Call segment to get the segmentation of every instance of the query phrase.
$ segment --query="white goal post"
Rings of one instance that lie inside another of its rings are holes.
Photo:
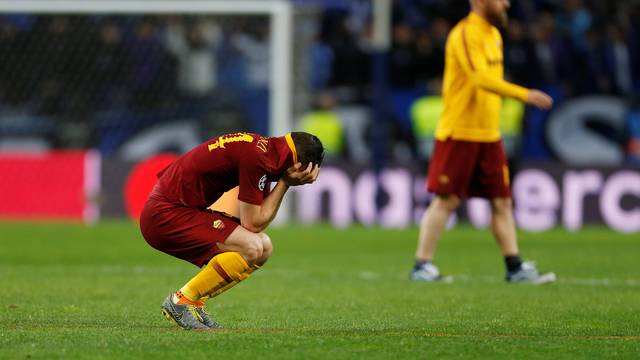
[[[282,135],[290,131],[293,127],[292,112],[292,60],[293,6],[289,1],[283,0],[188,0],[184,1],[150,0],[0,0],[0,14],[18,13],[41,14],[109,14],[119,15],[132,14],[150,14],[165,15],[170,14],[217,15],[264,15],[269,17],[271,26],[270,39],[270,70],[272,78],[269,85],[270,101],[269,136]]]

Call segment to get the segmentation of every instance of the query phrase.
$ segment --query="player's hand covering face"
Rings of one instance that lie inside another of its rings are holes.
[[[310,162],[305,169],[302,167],[302,163],[295,163],[292,167],[288,168],[283,176],[283,180],[290,186],[295,186],[313,183],[317,178],[321,167]]]

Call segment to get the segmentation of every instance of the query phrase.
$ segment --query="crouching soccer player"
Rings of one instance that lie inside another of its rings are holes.
[[[263,231],[275,217],[285,193],[289,187],[313,183],[317,178],[324,155],[323,146],[316,136],[302,132],[294,132],[282,137],[265,137],[250,133],[240,133],[223,135],[199,145],[172,163],[158,174],[158,180],[145,205],[140,218],[140,228],[145,239],[154,248],[202,268],[200,272],[176,292],[169,295],[161,305],[163,315],[185,329],[201,330],[223,328],[210,318],[204,309],[205,301],[219,295],[247,278],[267,261],[272,251],[271,239]],[[239,219],[220,212],[211,211],[207,208],[225,192],[239,185]],[[270,182],[277,182],[274,188],[270,191]]]

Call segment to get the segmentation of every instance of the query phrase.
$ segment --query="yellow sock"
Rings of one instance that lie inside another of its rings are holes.
[[[227,290],[248,277],[258,267],[249,265],[239,253],[235,252],[225,252],[216,256],[193,278],[185,285],[180,290],[185,297],[192,301],[197,301],[203,298],[208,299],[216,296]]]
[[[234,281],[230,283],[229,283],[225,286],[216,290],[210,294],[207,295],[200,298],[200,300],[204,302],[205,301],[211,298],[213,298],[228,290],[229,289],[239,283],[239,281]],[[257,265],[252,265],[247,272],[247,276],[251,274],[255,271],[261,268]]]

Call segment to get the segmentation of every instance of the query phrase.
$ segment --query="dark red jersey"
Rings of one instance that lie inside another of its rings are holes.
[[[202,208],[208,207],[225,192],[239,185],[238,199],[245,202],[258,205],[262,204],[263,198],[268,191],[270,182],[278,180],[286,169],[293,165],[295,153],[292,142],[284,137],[266,137],[251,133],[237,133],[219,136],[199,145],[176,160],[158,174],[158,182],[151,195],[169,202],[178,203],[184,206]]]

